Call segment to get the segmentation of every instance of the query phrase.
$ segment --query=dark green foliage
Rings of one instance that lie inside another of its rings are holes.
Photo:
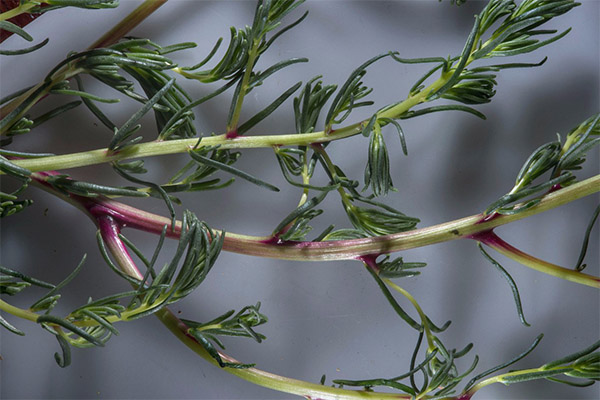
[[[375,196],[379,196],[386,195],[390,190],[394,190],[390,170],[390,165],[388,153],[381,129],[380,124],[374,123],[372,127],[368,125],[365,129],[370,131],[369,147],[368,154],[368,162],[365,169],[364,178],[365,186],[368,187],[370,186]],[[375,122],[375,115],[371,120]]]
[[[33,201],[27,199],[23,200],[19,200],[18,196],[27,189],[30,179],[31,172],[12,163],[4,156],[0,155],[0,171],[12,177],[18,181],[20,186],[12,192],[8,192],[0,191],[0,218],[3,218],[12,215],[21,211],[25,208],[33,203]]]
[[[280,190],[276,187],[230,165],[202,155],[202,154],[212,149],[208,149],[201,149],[197,151],[190,151],[189,154],[194,161],[205,166],[227,172],[243,179],[249,182],[276,192]]]
[[[522,324],[526,326],[531,326],[526,320],[523,312],[521,300],[517,285],[511,275],[495,260],[485,251],[480,243],[478,243],[478,247],[483,255],[500,273],[509,285],[512,292],[518,315]]]
[[[367,71],[366,67],[383,58],[392,55],[387,53],[373,57],[362,64],[351,73],[343,85],[341,86],[330,107],[325,120],[325,132],[331,131],[333,124],[340,124],[349,116],[353,109],[374,104],[369,101],[356,102],[371,93],[372,89],[363,85],[362,80]]]
[[[561,143],[560,137],[555,141],[541,146],[532,153],[522,167],[517,176],[515,184],[511,191],[490,205],[484,213],[489,214],[495,213],[505,214],[518,213],[536,204],[544,194],[551,190],[555,190],[573,183],[576,179],[572,172],[581,168],[581,164],[585,161],[587,152],[600,143],[600,115],[594,115],[569,132],[564,143]],[[514,205],[515,202],[531,196],[535,196],[517,209]],[[536,185],[532,183],[550,170],[551,172],[546,180]]]
[[[305,19],[307,12],[283,27],[283,20],[303,2],[296,0],[258,0],[252,24],[241,29],[231,27],[228,47],[209,68],[222,43],[222,38],[202,61],[190,67],[179,67],[166,55],[195,47],[190,41],[163,47],[147,39],[127,38],[107,48],[72,53],[51,70],[39,85],[5,96],[0,103],[17,102],[0,122],[3,146],[52,118],[83,104],[113,135],[107,147],[109,156],[132,156],[139,147],[142,117],[153,111],[157,135],[144,127],[144,137],[159,141],[187,139],[170,145],[185,143],[190,159],[163,185],[139,177],[147,172],[143,159],[113,161],[113,169],[134,186],[114,187],[79,181],[59,173],[34,174],[14,164],[13,159],[49,156],[1,150],[0,170],[21,184],[16,191],[0,194],[0,215],[4,217],[20,211],[31,203],[18,198],[33,178],[76,200],[97,205],[114,196],[159,197],[167,204],[172,226],[164,225],[154,253],[149,257],[118,231],[126,225],[105,214],[98,219],[97,239],[101,255],[115,274],[133,286],[132,290],[92,300],[62,317],[52,314],[64,286],[77,275],[85,259],[57,286],[0,266],[0,295],[15,296],[35,285],[49,290],[26,311],[38,315],[37,323],[56,337],[63,353],[54,355],[61,368],[71,363],[70,347],[102,346],[117,332],[116,323],[149,316],[188,296],[202,284],[219,256],[226,234],[214,231],[190,212],[184,210],[182,225],[176,224],[178,193],[220,189],[231,185],[235,178],[214,178],[218,170],[275,192],[280,189],[236,167],[240,153],[225,148],[247,140],[232,141],[225,146],[204,146],[194,124],[194,108],[233,88],[223,141],[237,138],[262,122],[300,89],[293,102],[295,132],[300,135],[314,133],[319,123],[325,126],[315,142],[295,146],[271,145],[286,182],[302,191],[302,201],[272,231],[271,240],[260,240],[260,246],[297,240],[292,245],[322,246],[306,240],[313,221],[324,212],[318,208],[330,192],[337,191],[352,228],[336,229],[330,224],[312,242],[359,239],[363,244],[387,239],[370,237],[397,234],[415,229],[419,220],[373,199],[395,190],[383,128],[391,124],[398,133],[404,155],[408,154],[405,136],[399,121],[442,111],[462,111],[486,119],[474,106],[490,102],[496,93],[497,73],[503,69],[536,67],[545,63],[509,63],[484,65],[491,58],[525,54],[565,37],[569,30],[559,33],[539,27],[579,4],[566,0],[525,0],[518,6],[511,0],[491,0],[478,16],[459,55],[409,59],[393,51],[374,56],[356,68],[341,86],[323,84],[320,74],[304,84],[296,82],[246,121],[239,121],[245,96],[283,69],[309,61],[299,56],[260,66],[261,57],[275,40]],[[477,366],[477,355],[465,372],[459,372],[456,361],[471,351],[471,343],[460,350],[446,348],[439,336],[451,323],[436,327],[409,293],[390,280],[417,276],[426,263],[405,261],[382,252],[354,257],[363,263],[397,316],[419,334],[407,373],[393,377],[358,380],[334,380],[335,385],[392,389],[417,398],[443,398],[453,394],[458,384]],[[548,192],[572,184],[589,151],[600,142],[600,116],[592,116],[569,133],[564,144],[560,139],[537,148],[518,173],[514,188],[488,208],[485,213],[515,214],[534,206]],[[222,336],[248,337],[260,343],[265,337],[254,329],[268,322],[258,303],[202,323],[185,319],[180,327],[223,368],[250,368],[253,364],[234,363],[222,353]],[[354,109],[373,104],[365,98],[373,91],[363,83],[368,67],[387,57],[404,64],[433,64],[410,88],[408,98],[370,112],[371,118],[338,129],[337,125],[347,120]],[[533,371],[501,377],[505,385],[537,378],[584,387],[599,379],[600,357],[596,345]],[[347,176],[327,152],[327,134],[334,139],[359,134],[369,138],[368,159],[364,172],[365,195],[358,192],[359,181]],[[85,90],[83,74],[142,104],[123,125],[117,126],[97,103],[114,104],[120,99],[101,97]],[[50,6],[37,12],[68,6],[87,8],[114,7],[114,0],[47,0]],[[45,95],[77,98],[35,118],[28,112]],[[202,85],[218,83],[195,100],[171,77],[175,72]],[[526,325],[517,286],[506,270],[480,247],[482,253],[509,283],[521,322]],[[177,250],[162,267],[155,265],[167,235],[176,237],[181,226]],[[467,385],[463,394],[480,380],[522,359],[539,344],[540,335],[529,350],[508,362],[477,375]],[[576,269],[581,270],[591,230],[600,210],[598,206],[587,229]],[[129,261],[133,253],[145,268],[143,273],[123,272]],[[417,311],[414,318],[405,308],[390,289],[397,289]],[[0,26],[31,42],[32,38],[19,28],[3,21]],[[22,331],[0,316],[0,325],[19,336]],[[29,48],[0,54],[21,54],[43,46],[47,40]],[[450,104],[424,105],[442,98]],[[325,176],[325,182],[311,182],[314,177]],[[324,121],[320,121],[324,107],[328,106]],[[465,0],[452,0],[459,6]],[[517,208],[513,203],[525,199]],[[570,380],[558,379],[565,374]]]
[[[323,82],[320,80],[321,76],[317,76],[308,81],[298,97],[294,98],[294,103],[295,125],[297,133],[309,133],[314,131],[319,117],[323,108],[336,89],[337,85],[327,85],[323,86]]]
[[[260,312],[260,302],[253,306],[247,306],[236,313],[232,310],[208,322],[203,323],[187,320],[182,321],[189,327],[188,333],[193,336],[216,361],[223,368],[249,368],[254,366],[254,364],[244,364],[224,362],[215,346],[215,344],[222,349],[226,349],[219,337],[222,336],[245,337],[253,339],[259,343],[266,338],[265,336],[255,331],[255,327],[262,325],[268,321],[267,317]]]

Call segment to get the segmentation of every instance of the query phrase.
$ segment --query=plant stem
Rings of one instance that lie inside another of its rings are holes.
[[[256,256],[301,261],[319,261],[353,259],[363,256],[385,254],[463,238],[477,239],[477,234],[486,233],[497,227],[549,210],[600,191],[600,174],[545,195],[538,204],[520,213],[509,215],[497,215],[493,218],[484,218],[482,213],[437,225],[394,234],[358,239],[318,242],[296,241],[273,242],[270,236],[259,237],[226,232],[224,240],[223,249],[227,251]],[[167,237],[179,238],[181,224],[179,220],[173,228],[170,219],[154,214],[102,197],[85,199],[89,204],[85,208],[93,211],[94,218],[105,214],[127,227],[157,234],[161,233],[164,226],[167,225]],[[581,283],[587,282],[597,286],[598,278],[579,272],[573,271],[565,274],[552,273],[553,275]],[[33,183],[53,194],[59,193],[44,182],[44,175],[35,172]],[[71,196],[69,201],[75,204],[85,198]],[[555,267],[536,268],[542,272],[555,271]]]
[[[7,20],[15,17],[22,14],[27,13],[32,9],[37,6],[37,4],[33,2],[29,2],[27,3],[23,3],[12,9],[7,11],[0,14],[0,21],[5,21]]]
[[[389,279],[385,278],[384,277],[383,281],[388,285],[408,299],[414,307],[419,315],[427,340],[428,344],[428,351],[430,352],[435,349],[435,345],[427,317],[418,303],[412,295],[407,291]]]
[[[28,169],[32,172],[74,168],[128,159],[189,152],[192,148],[197,149],[207,146],[217,146],[221,149],[270,148],[276,145],[284,146],[307,145],[332,141],[355,135],[360,132],[359,124],[355,124],[345,129],[340,129],[328,135],[324,131],[302,134],[269,135],[229,138],[224,134],[216,136],[204,137],[199,145],[197,138],[160,141],[155,141],[128,146],[125,150],[115,153],[109,152],[107,148],[99,149],[76,153],[25,160],[14,160],[13,163],[24,168]]]
[[[106,47],[115,43],[168,0],[145,0],[142,4],[90,46],[87,50],[101,47]],[[0,108],[0,119],[4,118],[17,108],[24,102],[28,100],[30,96],[47,83],[44,81],[39,83],[26,92],[22,94]],[[74,70],[69,73],[69,65],[66,65],[53,75],[53,82],[58,82],[68,79],[79,72]],[[26,108],[13,120],[16,121],[41,99],[48,94],[53,85],[49,85],[45,91],[37,96],[31,101],[30,106]],[[60,168],[49,168],[48,170],[55,169]],[[0,134],[4,134],[3,130]]]
[[[587,275],[573,269],[568,269],[537,258],[522,251],[514,247],[503,240],[492,231],[478,233],[472,236],[473,239],[481,242],[492,248],[501,254],[530,268],[559,278],[597,288],[600,288],[600,278]]]
[[[264,387],[292,394],[301,395],[308,399],[389,399],[408,399],[410,396],[348,390],[329,387],[322,385],[281,376],[254,368],[243,369],[225,368],[226,371],[241,378]],[[143,276],[132,259],[118,235],[121,225],[111,217],[104,216],[97,219],[103,240],[107,243],[107,248],[123,272],[137,279],[143,280]],[[188,334],[188,326],[173,314],[169,309],[165,307],[154,313],[164,325],[181,341],[200,356],[214,365],[218,365],[216,361],[193,336]],[[225,362],[234,363],[240,362],[227,355],[220,352],[218,353]]]
[[[92,44],[88,49],[107,47],[115,43],[137,26],[161,6],[167,2],[167,0],[145,0],[144,2],[107,32]]]
[[[235,138],[238,134],[237,129],[244,99],[247,92],[250,79],[254,65],[259,54],[259,50],[260,40],[254,39],[252,43],[252,46],[248,54],[248,58],[245,70],[240,85],[240,90],[233,106],[233,108],[230,121],[228,122],[226,136],[228,138]]]
[[[517,376],[529,374],[549,371],[543,367],[538,368],[526,369],[502,374],[488,378],[482,381],[475,385],[463,395],[469,400],[473,395],[477,391],[484,387],[494,383],[502,383],[508,385],[509,383],[504,382],[504,378]],[[550,369],[550,371],[556,370],[556,375],[560,375],[563,371],[566,372],[573,370],[569,367],[561,366],[558,366]]]
[[[39,315],[31,311],[19,308],[8,303],[0,299],[0,310],[1,310],[17,317],[28,320],[33,322],[37,322]]]

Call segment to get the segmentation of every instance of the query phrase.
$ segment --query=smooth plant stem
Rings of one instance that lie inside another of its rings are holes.
[[[325,150],[323,146],[319,144],[315,144],[312,146],[315,152],[319,153],[324,161],[327,168],[334,182],[339,178],[336,171],[335,166],[328,154]],[[354,206],[349,199],[347,194],[344,188],[340,186],[337,190],[340,195],[344,207],[349,208],[354,208]]]
[[[1,310],[17,317],[34,322],[37,322],[39,315],[31,311],[19,308],[8,303],[0,299],[0,310]]]
[[[255,39],[249,52],[245,71],[240,84],[240,90],[233,109],[231,119],[228,124],[227,129],[227,133],[228,137],[233,138],[237,137],[237,129],[242,107],[246,92],[247,92],[250,79],[254,65],[259,54],[258,50],[260,42]]]
[[[106,47],[114,44],[168,0],[146,0],[142,4],[90,46],[87,50],[102,47]],[[0,108],[0,119],[4,118],[25,101],[42,86],[47,82],[40,82],[29,90]],[[53,82],[59,82],[68,79],[80,71],[71,71],[69,74],[70,66],[66,65],[53,75]],[[31,101],[31,106],[23,110],[15,120],[26,114],[28,110],[42,98],[47,95],[52,86],[51,84],[48,89]],[[61,169],[59,168],[50,168],[46,170]],[[0,135],[5,133],[0,131]]]
[[[315,400],[320,399],[344,400],[365,399],[411,399],[408,395],[350,390],[332,387],[285,377],[267,372],[256,368],[240,369],[226,368],[225,371],[240,378],[263,387]],[[184,344],[203,358],[213,364],[217,365],[215,361],[194,338],[186,333],[187,326],[166,308],[157,312],[156,315],[171,332]],[[220,354],[224,361],[232,363],[240,362],[224,354]]]
[[[30,3],[19,4],[18,6],[12,9],[0,14],[0,21],[5,21],[12,18],[22,14],[27,13],[32,9],[38,5],[30,1]]]
[[[541,272],[563,279],[577,283],[597,288],[600,288],[600,278],[588,275],[572,269],[565,268],[537,258],[522,251],[509,244],[491,231],[472,236],[477,240],[492,248],[501,254],[528,267]]]
[[[428,320],[425,314],[420,306],[413,296],[407,291],[389,279],[385,278],[384,277],[383,281],[389,286],[401,294],[409,300],[416,310],[419,315],[427,340],[428,344],[428,351],[434,351],[435,347]]]
[[[274,135],[266,135],[246,137],[237,136],[236,128],[240,110],[245,91],[244,81],[248,77],[244,75],[239,96],[233,112],[232,120],[227,128],[228,132],[222,135],[202,138],[200,146],[197,138],[165,141],[155,141],[128,146],[126,150],[116,153],[110,152],[106,148],[62,155],[26,160],[15,161],[15,164],[33,172],[48,170],[67,169],[141,157],[164,155],[189,152],[189,150],[206,146],[219,146],[223,149],[261,148],[277,146],[305,146],[337,140],[356,135],[361,133],[366,120],[331,131],[321,131],[309,133]],[[443,86],[451,77],[451,69],[427,87],[394,106],[383,110],[378,113],[378,119],[385,118],[397,118],[416,105],[426,101],[428,95]],[[249,56],[248,66],[255,62],[252,51]]]
[[[299,395],[309,399],[398,399],[409,399],[411,396],[339,389],[304,381],[289,378],[274,374],[254,368],[241,369],[225,368],[225,371],[255,384],[271,389],[287,393]],[[97,219],[102,237],[109,251],[122,271],[130,276],[142,280],[143,276],[132,259],[118,235],[122,226],[112,218],[104,216]],[[166,306],[155,313],[159,320],[183,343],[203,358],[214,365],[218,365],[215,360],[194,337],[188,334],[188,326],[173,314]],[[226,362],[233,363],[240,362],[223,353],[219,352],[220,357]]]
[[[389,253],[426,246],[462,238],[470,238],[479,233],[541,213],[595,193],[600,192],[600,174],[545,195],[538,204],[517,214],[507,215],[495,215],[491,218],[478,214],[432,226],[394,234],[357,239],[317,242],[273,241],[271,236],[252,236],[226,232],[223,246],[224,250],[241,254],[280,259],[304,261],[319,261],[353,259],[363,256]],[[103,197],[96,199],[88,198],[87,201],[95,203],[98,211],[110,216],[127,227],[157,234],[161,233],[164,226],[168,226],[167,237],[179,238],[181,222],[177,221],[176,226],[172,228],[170,219]],[[44,183],[42,175],[34,174],[34,184],[53,194],[59,194],[56,190]],[[582,276],[591,276],[578,272]]]
[[[61,170],[137,158],[173,154],[186,153],[192,149],[197,149],[208,146],[217,146],[221,149],[235,149],[270,148],[276,145],[286,146],[307,145],[314,143],[322,143],[345,138],[360,133],[359,123],[345,129],[341,129],[326,135],[324,131],[302,134],[265,135],[257,136],[239,136],[235,138],[227,138],[226,134],[216,136],[204,137],[198,146],[198,138],[161,141],[155,141],[132,145],[119,152],[113,153],[106,148],[62,155],[20,160],[14,160],[13,163],[34,172],[53,170]]]
[[[559,366],[548,370],[543,367],[528,369],[520,370],[506,373],[491,377],[484,380],[475,385],[465,393],[463,397],[470,399],[476,392],[484,387],[494,383],[502,383],[506,385],[505,378],[510,377],[525,375],[533,373],[544,372],[556,370],[556,375],[562,374],[562,371],[566,372],[571,370],[571,367]]]
[[[142,22],[150,15],[168,1],[166,0],[145,0],[144,2],[107,32],[91,45],[89,49],[105,47],[114,44]]]

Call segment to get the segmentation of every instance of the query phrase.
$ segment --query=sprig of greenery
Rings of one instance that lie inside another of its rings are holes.
[[[463,391],[466,399],[470,399],[477,391],[486,386],[493,383],[502,383],[506,385],[534,380],[543,379],[572,386],[589,386],[600,379],[600,352],[595,351],[600,347],[600,342],[597,342],[590,346],[584,349],[552,362],[545,364],[538,368],[513,371],[488,378],[476,384],[474,383],[497,371],[505,368],[515,363],[525,357],[536,348],[543,336],[539,335],[529,349],[518,356],[507,362],[496,367],[490,369],[474,377],[467,385]],[[567,380],[556,377],[563,375],[575,379]]]
[[[188,333],[194,337],[218,363],[221,367],[238,368],[251,368],[255,364],[245,364],[225,362],[221,357],[214,344],[225,350],[225,347],[218,336],[228,336],[252,338],[259,343],[267,337],[257,332],[252,328],[262,325],[268,321],[267,317],[259,312],[261,303],[260,302],[255,305],[245,307],[236,313],[232,310],[208,322],[203,323],[187,320],[182,320],[185,324],[189,326]]]
[[[25,14],[38,14],[67,7],[90,9],[114,8],[118,6],[119,0],[46,0],[42,1],[38,0],[20,0],[17,6],[0,14],[0,30],[4,30],[8,32],[16,34],[30,43],[33,39],[22,27],[8,20]],[[0,55],[20,55],[32,52],[44,46],[49,42],[49,37],[31,47],[15,50],[0,50]]]
[[[309,61],[304,58],[288,58],[259,69],[259,59],[280,36],[302,22],[307,12],[284,27],[283,22],[303,0],[258,0],[252,24],[242,29],[231,28],[229,46],[211,68],[206,67],[217,54],[222,38],[202,61],[190,67],[180,67],[167,55],[196,46],[190,41],[163,47],[147,39],[129,37],[106,46],[70,54],[37,85],[3,97],[0,128],[3,146],[49,119],[83,104],[111,133],[106,149],[93,152],[98,162],[111,162],[114,170],[133,186],[112,186],[80,181],[60,172],[31,173],[48,168],[47,160],[55,156],[1,150],[0,171],[21,185],[13,192],[1,194],[2,217],[21,211],[31,202],[17,198],[31,182],[85,210],[98,225],[97,242],[108,267],[133,286],[133,290],[89,301],[63,317],[53,314],[63,287],[77,275],[86,257],[62,283],[53,285],[0,266],[0,293],[13,296],[34,285],[50,290],[26,310],[0,300],[0,310],[37,323],[56,337],[63,352],[54,356],[60,367],[70,364],[70,347],[103,346],[117,331],[115,324],[155,314],[185,343],[209,361],[254,382],[312,398],[326,395],[353,397],[387,397],[371,390],[376,387],[398,390],[401,398],[431,399],[452,397],[461,381],[476,368],[478,356],[465,372],[460,372],[456,361],[470,352],[472,343],[461,350],[452,349],[439,338],[451,322],[436,327],[411,294],[391,279],[416,276],[425,263],[403,261],[402,257],[392,258],[391,251],[459,238],[472,238],[497,249],[518,253],[494,235],[490,216],[482,215],[448,226],[414,230],[419,220],[374,199],[395,191],[384,129],[390,124],[398,133],[404,155],[408,151],[401,120],[452,109],[486,118],[475,106],[490,102],[496,92],[498,70],[537,67],[546,62],[487,64],[490,58],[527,54],[567,35],[539,27],[579,5],[571,0],[525,0],[517,6],[512,0],[491,0],[477,17],[460,55],[409,59],[394,50],[374,56],[353,70],[341,86],[323,83],[320,76],[292,85],[263,109],[242,123],[241,112],[247,95],[283,68]],[[223,353],[222,336],[246,337],[261,342],[265,337],[254,329],[267,322],[259,304],[228,312],[208,322],[176,319],[166,307],[186,297],[201,285],[224,247],[244,253],[286,258],[289,250],[298,258],[360,259],[398,317],[419,334],[407,373],[395,377],[361,380],[334,380],[335,385],[365,388],[365,392],[338,388],[329,389],[264,373]],[[276,192],[279,188],[234,166],[240,155],[235,148],[272,147],[286,182],[301,190],[300,200],[267,237],[258,238],[215,231],[186,210],[181,223],[176,220],[179,192],[221,189],[235,180],[214,177],[220,171]],[[519,172],[514,188],[485,212],[508,215],[511,222],[554,200],[547,193],[572,185],[588,151],[600,142],[600,116],[593,116],[571,131],[563,144],[560,139],[536,149]],[[484,386],[498,381],[506,384],[535,379],[559,380],[560,374],[584,380],[567,383],[586,386],[599,378],[597,345],[536,369],[515,371],[481,380],[525,357],[539,342],[540,336],[531,348],[517,358],[476,376],[456,398],[467,399]],[[367,97],[373,91],[363,83],[369,66],[386,58],[402,64],[433,64],[432,68],[414,83],[405,99],[376,109],[368,119],[342,126],[355,109],[374,104]],[[363,191],[358,192],[359,182],[345,174],[326,151],[332,141],[360,134],[369,139]],[[224,135],[202,136],[194,126],[194,108],[233,88]],[[101,97],[85,90],[84,74],[142,104],[120,127],[96,103],[115,104],[119,99]],[[293,101],[295,134],[239,138],[265,119],[300,89]],[[164,184],[140,177],[146,172],[144,156],[186,151],[191,158]],[[306,239],[327,195],[337,192],[351,228],[327,227],[310,242]],[[162,198],[169,210],[170,220],[111,201],[118,196]],[[152,257],[147,257],[120,230],[125,227],[161,234]],[[79,98],[34,118],[29,113],[40,99],[47,95]],[[219,82],[220,86],[195,100],[177,82],[174,73],[204,85]],[[580,273],[589,235],[600,209],[596,210],[586,232],[581,257],[567,279],[591,285],[592,277]],[[483,254],[509,282],[521,321],[526,324],[517,287],[510,274],[479,245]],[[54,7],[73,6],[99,8],[117,3],[109,0],[54,0],[46,2]],[[166,237],[179,239],[171,260],[158,270],[156,263]],[[157,135],[149,142],[143,144],[141,118],[153,110]],[[22,331],[0,316],[0,325],[19,336]],[[25,31],[8,23],[1,25],[30,41]],[[397,295],[410,302],[418,317],[410,316]],[[134,253],[146,268],[142,275],[129,252]],[[314,182],[318,167],[325,173],[326,182]],[[43,10],[22,6],[41,2],[23,1],[19,11]],[[584,185],[585,194],[593,193],[594,178]],[[545,182],[536,183],[545,173],[550,175]],[[449,104],[424,104],[445,99]],[[549,266],[560,277],[561,267]],[[139,150],[153,148],[154,153]]]
[[[581,164],[585,161],[587,152],[600,143],[600,114],[589,118],[570,131],[566,138],[565,142],[561,144],[560,135],[557,141],[551,142],[541,146],[532,153],[522,167],[517,176],[514,187],[506,194],[493,203],[485,211],[485,215],[494,213],[505,214],[519,213],[538,203],[542,195],[551,190],[555,190],[569,185],[575,182],[576,178],[571,171],[581,169]],[[535,196],[524,205],[514,208],[514,203],[530,196]],[[552,172],[545,181],[534,185],[533,181],[550,171]]]

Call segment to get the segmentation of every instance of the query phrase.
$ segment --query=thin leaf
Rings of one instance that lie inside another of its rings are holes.
[[[522,353],[508,361],[504,363],[489,369],[479,374],[469,381],[463,390],[464,393],[469,390],[475,383],[483,378],[492,374],[495,372],[505,368],[519,361],[524,358],[534,350],[538,345],[542,339],[544,335],[540,333],[535,339],[528,349],[527,349]]]
[[[208,157],[203,156],[196,152],[191,150],[188,153],[194,160],[198,162],[218,169],[231,174],[239,177],[249,182],[272,191],[278,192],[280,190],[275,186],[261,180],[247,173],[229,165],[219,162]]]
[[[18,335],[23,336],[25,335],[25,333],[17,328],[15,327],[7,321],[0,315],[0,325],[2,326],[11,332]]]
[[[470,107],[461,105],[442,105],[440,106],[435,106],[423,109],[413,111],[409,111],[403,114],[398,118],[402,119],[406,119],[415,117],[435,112],[442,111],[452,111],[452,110],[468,112],[484,120],[486,119],[486,116],[482,113]]]
[[[160,90],[149,100],[145,103],[143,107],[139,110],[118,130],[116,132],[108,147],[111,150],[115,150],[122,141],[131,134],[131,131],[139,119],[152,109],[155,104],[170,90],[176,80],[173,78],[166,83],[161,90]]]
[[[600,214],[600,205],[598,205],[595,210],[589,223],[586,229],[579,257],[575,265],[575,271],[582,271],[587,266],[583,263],[587,250],[590,236],[594,225]]]
[[[0,50],[0,55],[6,55],[10,56],[15,55],[20,55],[29,53],[39,49],[44,46],[49,42],[49,38],[46,38],[45,40],[33,46],[26,48],[15,50]]]
[[[300,87],[302,83],[298,82],[287,90],[269,105],[258,113],[252,117],[247,121],[239,126],[237,130],[237,134],[243,134],[269,115],[276,109]]]
[[[523,311],[519,292],[516,284],[511,275],[495,260],[484,250],[480,242],[478,242],[478,246],[481,252],[484,256],[500,273],[508,283],[512,292],[514,300],[521,323],[526,326],[531,326],[525,319]]]

